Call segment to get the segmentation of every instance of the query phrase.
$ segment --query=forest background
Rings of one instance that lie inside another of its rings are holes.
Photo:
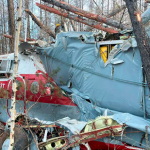
[[[36,6],[36,2],[47,5],[48,6],[53,6],[50,4],[46,3],[41,0],[23,0],[22,17],[22,23],[20,37],[24,39],[25,37],[26,29],[27,27],[27,38],[44,40],[49,43],[52,39],[46,32],[39,28],[39,27],[31,18],[25,11],[25,9],[29,9],[33,14],[35,14],[42,24],[46,25],[54,31],[55,29],[56,24],[61,23],[62,21],[62,17],[59,16],[48,12],[43,10]],[[0,3],[0,54],[4,54],[11,53],[14,51],[14,38],[12,39],[6,38],[2,35],[5,35],[3,34],[10,35],[13,37],[15,36],[15,31],[17,20],[16,22],[17,12],[17,0],[1,0]],[[110,13],[119,8],[123,5],[125,4],[123,0],[63,0],[66,2],[82,9],[96,14],[99,14],[104,17],[108,17]],[[76,26],[76,31],[83,31],[104,32],[88,26],[78,22],[73,21],[73,22],[69,19],[63,18],[64,23],[65,21],[68,31],[72,31],[74,30],[71,24],[74,23],[75,28]],[[119,22],[127,25],[131,25],[130,18],[128,14],[128,10],[127,9],[123,9],[122,11],[111,17]],[[137,2],[138,10],[142,13],[148,8],[150,4],[149,3],[145,3],[145,0],[137,0]],[[61,9],[54,6],[53,7],[55,8],[59,10]],[[103,24],[103,26],[107,27],[107,25]],[[88,19],[88,21],[94,21],[89,19]]]

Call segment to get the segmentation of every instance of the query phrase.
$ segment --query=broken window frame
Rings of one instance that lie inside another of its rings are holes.
[[[124,40],[116,40],[110,41],[111,40],[107,41],[102,41],[98,42],[99,44],[99,50],[100,60],[102,57],[103,61],[105,60],[103,59],[101,53],[100,52],[100,48],[104,46],[107,46],[107,59],[108,61],[109,54],[113,48],[112,47],[119,44],[122,44]],[[106,63],[105,61],[104,63]]]

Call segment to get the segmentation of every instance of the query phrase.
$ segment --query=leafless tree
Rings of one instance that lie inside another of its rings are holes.
[[[9,30],[9,34],[12,35],[13,39],[12,37],[12,40],[10,40],[10,52],[13,52],[14,50],[14,45],[15,31],[15,24],[14,9],[14,4],[13,0],[7,0],[8,8],[8,16]]]

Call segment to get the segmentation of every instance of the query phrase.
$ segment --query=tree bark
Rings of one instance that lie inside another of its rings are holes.
[[[138,14],[135,2],[135,0],[123,0],[126,2],[126,6],[127,6],[131,21],[133,28],[133,32],[134,32],[137,43],[140,53],[143,66],[143,68],[145,72],[147,80],[147,83],[150,90],[150,49],[148,39],[147,39],[145,30],[142,24],[142,23],[137,20],[137,12]]]
[[[148,7],[147,3],[144,2],[144,11],[148,10],[147,9],[147,5]]]
[[[70,22],[74,31],[78,31],[77,30],[76,28],[73,20],[70,20]]]
[[[127,7],[125,6],[127,5],[122,5],[122,6],[114,10],[106,16],[109,17],[107,18],[114,16]]]
[[[3,18],[2,16],[3,20],[3,33],[5,33],[7,28],[6,28],[5,15],[6,15],[5,12],[6,14],[5,9],[5,2],[6,1],[2,0],[3,4]],[[4,54],[7,53],[7,43],[6,39],[3,39],[4,46],[3,44],[4,49],[2,49],[2,53]]]
[[[55,34],[50,28],[50,27],[43,25],[40,21],[30,10],[26,9],[26,11],[25,9],[26,13],[28,13],[31,17],[34,22],[43,30],[47,33],[52,37],[55,39],[56,35]]]
[[[69,11],[70,11],[78,15],[91,19],[96,21],[101,22],[116,28],[123,29],[128,29],[128,27],[127,26],[120,23],[119,22],[109,18],[105,18],[99,15],[94,14],[83,10],[79,8],[64,2],[56,0],[43,0],[41,1],[47,2],[61,8],[66,10]]]
[[[8,20],[9,30],[9,34],[13,36],[12,40],[10,42],[10,51],[11,53],[14,52],[14,45],[15,31],[15,25],[14,10],[14,5],[13,0],[7,0],[8,6]]]
[[[13,77],[12,82],[12,87],[11,102],[11,106],[10,113],[11,111],[11,116],[10,120],[11,118],[10,133],[10,139],[9,150],[13,150],[15,142],[14,139],[15,133],[14,129],[15,131],[15,123],[16,107],[16,97],[17,87],[17,83],[16,79],[17,79],[18,61],[18,55],[19,43],[20,31],[21,27],[22,11],[22,0],[17,0],[18,5],[17,12],[17,26],[15,36],[14,54],[14,60],[13,65],[14,65],[12,77]]]
[[[0,20],[2,24],[0,30],[1,34],[1,38],[0,42],[1,46],[0,50],[0,54],[3,54],[4,52],[4,48],[5,50],[4,45],[4,40],[2,36],[2,35],[4,32],[4,24],[3,20],[5,19],[3,17],[4,13],[3,15],[4,12],[2,8],[1,11]],[[1,5],[3,5],[2,3]]]
[[[110,5],[109,1],[110,0],[108,0],[107,5],[107,14],[109,14],[109,3]]]
[[[40,10],[40,22],[43,23],[42,12],[42,10]],[[42,4],[42,1],[40,0],[40,4]]]
[[[15,139],[14,150],[27,150],[29,145],[28,140],[28,136],[22,127],[16,127],[14,128],[15,132],[14,139]],[[4,142],[10,135],[10,131],[8,130],[6,131],[4,131],[4,132],[0,138],[0,150],[2,150],[2,147]]]
[[[26,13],[27,25],[27,38],[30,38],[30,23],[29,14]],[[29,0],[26,0],[25,3],[25,9],[29,9]]]
[[[83,19],[71,14],[67,13],[63,13],[54,8],[46,6],[47,5],[41,5],[43,4],[36,3],[36,4],[39,8],[43,9],[52,13],[54,13],[61,16],[71,19],[84,24],[100,30],[102,30],[106,32],[113,33],[118,33],[118,31],[111,28],[107,28],[100,26],[102,25],[96,24],[96,23],[91,21],[90,23],[88,20]]]

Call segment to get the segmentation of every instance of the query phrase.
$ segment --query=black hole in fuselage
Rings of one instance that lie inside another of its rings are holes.
[[[92,102],[88,99],[85,100],[90,103]]]
[[[61,144],[64,144],[65,142],[65,140],[61,140]]]
[[[85,40],[85,39],[81,39],[83,43]]]
[[[53,142],[52,141],[51,145],[54,149],[55,146],[55,143]]]

